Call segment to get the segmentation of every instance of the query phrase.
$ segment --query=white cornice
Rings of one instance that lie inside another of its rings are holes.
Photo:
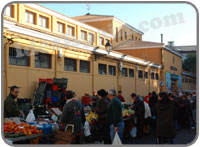
[[[56,12],[44,7],[37,4],[29,3],[25,3],[23,4],[29,7],[40,11],[51,15],[56,17],[67,21],[76,25],[78,25],[85,28],[95,32],[97,32],[107,37],[114,38],[114,36],[101,30],[95,28],[86,24],[80,22],[70,18],[66,16]]]
[[[89,51],[95,51],[95,48],[91,46],[87,45],[72,41],[65,39],[64,39],[47,34],[46,34],[36,31],[28,29],[18,26],[16,26],[16,23],[12,22],[12,23],[6,20],[4,20],[3,27],[5,28],[9,31],[18,33],[26,35],[33,37],[42,39],[50,41],[56,43],[65,45],[82,49]],[[155,64],[149,61],[147,61],[140,59],[135,58],[130,56],[127,56],[123,59],[126,60],[138,63],[139,64],[153,67],[157,68],[161,68],[163,66],[156,64]],[[102,49],[97,49],[96,52],[107,55],[117,58],[121,59],[124,54],[118,53],[120,52],[113,51],[108,54],[107,51],[106,51]]]

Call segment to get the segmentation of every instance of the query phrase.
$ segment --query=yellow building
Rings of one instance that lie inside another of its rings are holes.
[[[143,96],[147,95],[151,91],[159,92],[160,88],[158,85],[160,81],[161,77],[160,75],[162,67],[160,63],[156,63],[130,55],[122,53],[116,50],[109,52],[105,49],[105,45],[108,40],[114,45],[115,36],[105,31],[96,28],[63,15],[49,9],[36,4],[29,3],[25,4],[14,3],[5,8],[3,20],[4,52],[4,68],[3,72],[4,86],[4,98],[9,92],[9,87],[13,85],[17,85],[21,87],[19,97],[33,98],[34,92],[38,86],[39,78],[68,78],[68,89],[74,90],[77,94],[77,98],[81,98],[86,93],[92,93],[93,90],[103,88],[107,90],[114,87],[117,90],[122,90],[126,101],[131,102],[130,94],[134,92]],[[155,78],[150,78],[150,72],[155,74]],[[139,33],[138,38],[142,36]]]
[[[161,76],[160,81],[164,81],[161,83],[165,83],[160,88],[163,91],[168,91],[181,90],[182,88],[181,78],[182,70],[182,56],[178,53],[166,47],[165,47],[163,43],[158,43],[146,41],[142,41],[142,37],[143,33],[135,28],[126,23],[119,19],[113,16],[99,15],[88,14],[86,15],[79,16],[73,17],[73,18],[80,21],[108,32],[112,34],[114,36],[113,43],[113,49],[116,51],[133,56],[150,61],[151,62],[162,65]],[[154,78],[154,74],[150,69],[151,78],[153,79]],[[166,77],[167,74],[170,77]],[[168,87],[167,89],[167,85],[168,83]],[[159,87],[159,85],[155,85],[157,86]]]
[[[142,36],[144,33],[128,24],[119,19],[114,16],[104,15],[100,15],[86,14],[88,15],[84,15],[73,17],[72,18],[74,19],[92,26],[102,30],[111,34],[114,36],[113,41],[113,47],[114,47],[120,44],[125,41],[130,40],[142,40]]]
[[[185,91],[189,91],[187,92],[191,91],[195,91],[196,89],[196,74],[195,73],[191,73],[186,71],[183,71],[182,74],[182,90]]]

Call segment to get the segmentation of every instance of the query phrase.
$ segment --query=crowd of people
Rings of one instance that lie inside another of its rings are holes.
[[[176,130],[182,127],[188,128],[195,129],[196,123],[196,96],[195,92],[191,93],[179,93],[176,91],[173,93],[168,93],[162,92],[157,94],[153,90],[153,92],[144,97],[142,97],[133,93],[130,95],[133,102],[129,109],[135,110],[136,122],[137,134],[137,138],[141,137],[145,134],[151,133],[149,132],[155,129],[157,138],[155,143],[162,144],[172,144],[174,138],[176,134]],[[126,101],[122,95],[122,91],[118,91],[118,94],[115,89],[111,89],[107,91],[103,89],[93,92],[91,106],[93,111],[98,114],[97,124],[101,126],[104,144],[112,144],[116,132],[117,133],[122,142],[123,140],[124,126],[124,122],[122,114],[123,104],[121,103]],[[75,134],[77,139],[77,143],[79,143],[79,136],[83,131],[83,127],[86,120],[83,108],[80,101],[75,98],[76,97],[75,92],[68,90],[65,95],[66,100],[66,104],[64,105],[62,117],[61,121],[65,124],[74,124],[75,128]]]
[[[176,134],[176,129],[183,128],[196,129],[196,92],[188,93],[179,93],[176,91],[172,93],[161,92],[158,94],[154,91],[143,98],[135,93],[129,94],[132,99],[132,103],[128,108],[135,111],[134,118],[136,118],[134,124],[136,126],[137,134],[137,138],[143,137],[144,134],[148,134],[152,130],[156,130],[156,137],[157,135],[156,143],[161,144],[172,144],[174,138]],[[122,91],[118,91],[118,94],[115,89],[111,89],[107,91],[103,89],[93,91],[92,100],[90,104],[91,110],[98,114],[98,119],[95,125],[101,126],[102,134],[104,144],[112,144],[116,133],[118,133],[120,139],[123,143],[124,129],[125,126],[123,117],[122,112],[124,105],[125,99],[122,95]],[[76,137],[75,143],[80,143],[80,138],[83,133],[83,130],[86,120],[83,106],[80,100],[76,99],[76,92],[69,90],[67,90],[64,95],[65,97],[65,103],[62,110],[61,122],[60,124],[64,127],[68,124],[74,124],[74,134]],[[4,103],[4,117],[12,117],[21,116],[22,112],[17,106],[15,100],[18,96],[19,92],[19,88],[16,86],[12,86],[9,94]],[[89,96],[88,93],[84,95]]]

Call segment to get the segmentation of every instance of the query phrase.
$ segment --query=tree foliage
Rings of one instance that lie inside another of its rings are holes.
[[[185,60],[183,60],[183,64],[182,65],[184,70],[186,70],[190,72],[194,72],[195,74],[196,70],[196,54],[194,53],[189,54],[187,55]]]

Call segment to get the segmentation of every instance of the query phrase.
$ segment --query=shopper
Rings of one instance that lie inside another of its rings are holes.
[[[179,123],[180,125],[185,128],[189,128],[190,126],[189,116],[190,112],[190,103],[188,99],[187,101],[187,96],[183,95],[180,99],[179,104],[179,115],[178,113]]]
[[[99,99],[97,93],[97,91],[95,90],[93,91],[92,100],[92,107],[95,112],[98,104]]]
[[[168,98],[166,93],[164,92],[160,92],[158,96],[158,102],[156,105],[156,117],[157,117],[156,121],[157,121],[156,125],[156,129],[157,143],[160,144],[173,144],[173,138],[174,138],[176,133],[175,126],[175,106],[173,102]]]
[[[19,109],[17,103],[16,104],[15,100],[18,96],[19,92],[19,87],[15,86],[12,86],[10,89],[10,93],[7,97],[4,103],[4,118],[15,117],[23,116],[23,112],[20,110]]]
[[[149,134],[150,128],[150,123],[151,113],[149,105],[145,102],[144,103],[145,112],[144,119],[144,132],[145,134]]]
[[[169,98],[172,102],[173,104],[174,102],[175,108],[175,123],[176,129],[179,129],[179,124],[177,119],[179,114],[178,115],[179,109],[179,103],[175,97],[175,96],[171,94],[171,95],[168,96]]]
[[[141,137],[143,135],[144,127],[144,118],[145,112],[144,103],[138,96],[137,98],[135,93],[132,93],[131,96],[133,101],[133,105],[132,105],[131,109],[135,110],[135,114],[137,118],[137,124],[136,122],[137,130],[137,137]]]
[[[194,126],[192,127],[196,127],[196,93],[194,92],[192,92],[192,99],[191,103],[192,107],[192,113],[194,121]]]
[[[149,106],[151,110],[152,117],[150,122],[151,126],[151,128],[155,129],[156,125],[156,120],[155,111],[155,107],[158,100],[158,97],[155,91],[154,92],[153,90],[152,95],[149,101]]]
[[[118,91],[118,95],[117,96],[120,100],[121,102],[125,102],[125,100],[123,96],[122,95],[122,91]]]
[[[145,96],[144,100],[148,105],[150,100],[150,99],[152,95],[150,92],[147,96]]]
[[[155,114],[155,107],[158,100],[158,97],[155,91],[154,92],[153,90],[152,95],[149,101],[149,105],[151,109],[152,116],[156,115]]]
[[[110,127],[110,131],[111,141],[113,142],[114,137],[116,132],[117,132],[122,142],[123,138],[124,123],[122,113],[122,109],[123,107],[120,100],[119,101],[119,97],[118,99],[116,95],[116,90],[114,89],[110,89],[108,92],[108,97],[110,100],[111,101],[108,106],[108,110],[107,113],[106,118]]]
[[[83,132],[83,126],[85,122],[85,118],[82,106],[80,101],[75,98],[75,92],[68,90],[67,92],[66,90],[65,96],[67,99],[66,104],[64,106],[62,113],[61,121],[63,122],[64,126],[70,124],[74,125],[74,133],[72,133],[76,136],[75,143],[75,144],[79,144],[80,142],[80,138]]]
[[[99,99],[97,110],[96,113],[97,111],[98,117],[97,123],[100,127],[102,132],[104,143],[105,144],[111,144],[110,135],[110,131],[109,126],[106,120],[107,108],[110,102],[110,101],[107,97],[108,93],[103,89],[102,89],[97,92]]]

